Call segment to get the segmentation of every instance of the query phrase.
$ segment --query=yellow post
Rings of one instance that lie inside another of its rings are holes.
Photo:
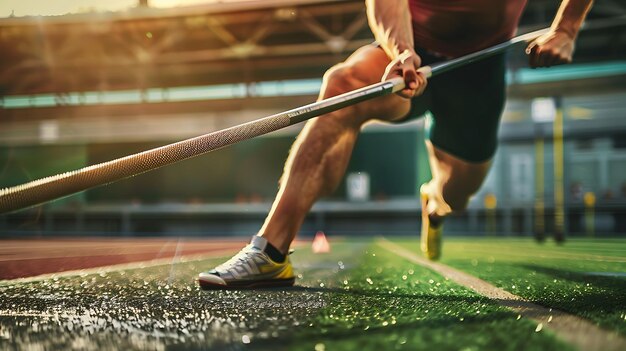
[[[554,237],[557,242],[564,242],[565,226],[564,193],[563,169],[564,165],[563,138],[563,111],[560,97],[555,97],[556,112],[555,114],[553,132],[554,156],[554,190],[555,212]]]
[[[544,199],[544,142],[543,137],[540,135],[535,138],[535,211],[534,230],[535,238],[539,241],[543,241],[545,237],[544,208],[545,208]]]
[[[583,199],[585,207],[585,224],[587,236],[591,237],[595,237],[595,208],[596,198],[594,192],[586,192]]]
[[[486,209],[486,215],[487,233],[491,236],[495,236],[496,232],[496,221],[497,223],[496,215],[497,199],[494,193],[486,193],[484,200],[484,205]]]

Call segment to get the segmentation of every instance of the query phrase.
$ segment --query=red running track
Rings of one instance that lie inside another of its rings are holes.
[[[35,239],[13,240],[0,240],[0,280],[37,276],[42,274],[53,273],[127,263],[192,255],[232,251],[234,253],[243,247],[247,240],[243,238],[238,240],[214,239],[210,240],[167,238],[134,238],[130,239],[120,238],[87,238],[73,239]]]

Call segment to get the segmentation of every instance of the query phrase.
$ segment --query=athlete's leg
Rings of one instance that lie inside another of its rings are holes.
[[[231,259],[209,271],[200,273],[198,277],[199,284],[205,289],[246,288],[293,285],[295,278],[289,256],[283,256],[287,251],[312,204],[322,195],[334,190],[342,178],[359,132],[364,123],[373,119],[393,121],[404,117],[410,109],[410,101],[395,95],[390,95],[373,100],[368,101],[319,117],[308,122],[294,144],[287,160],[277,196],[262,228],[249,244]],[[389,60],[383,50],[372,45],[359,49],[343,63],[329,70],[325,76],[320,98],[330,97],[380,81]]]
[[[424,186],[424,193],[429,196],[429,201],[427,211],[431,218],[435,221],[453,211],[460,211],[465,209],[471,196],[478,191],[484,180],[490,168],[491,161],[474,163],[463,160],[451,154],[436,147],[430,141],[426,141],[432,175],[432,179]]]
[[[504,56],[499,55],[464,67],[432,79],[429,85],[433,118],[428,120],[429,139],[427,145],[432,175],[432,179],[421,187],[423,212],[422,241],[422,249],[428,258],[437,259],[440,254],[442,223],[443,217],[454,211],[465,210],[471,196],[480,188],[490,168],[492,158],[496,150],[498,126],[504,103],[505,86],[504,75],[505,71]]]
[[[473,163],[466,161],[436,147],[431,142],[426,141],[432,176],[431,180],[420,188],[422,211],[421,249],[427,258],[434,260],[439,258],[441,254],[442,222],[445,216],[454,211],[459,211],[465,209],[471,196],[479,189],[489,170],[491,161]]]
[[[332,192],[338,185],[344,174],[359,132],[364,123],[372,119],[393,120],[403,118],[410,109],[410,101],[395,95],[391,95],[360,103],[314,119],[308,122],[296,140],[289,155],[280,184],[280,188],[269,214],[259,233],[284,254],[296,235],[307,213],[315,201],[321,196]],[[320,99],[327,98],[380,81],[389,60],[384,51],[374,46],[368,46],[360,49],[342,63],[334,67],[325,74],[323,86],[320,95]]]

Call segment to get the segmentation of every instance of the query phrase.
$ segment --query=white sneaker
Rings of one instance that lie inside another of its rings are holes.
[[[202,289],[212,290],[215,289],[240,289],[270,287],[292,286],[296,280],[293,271],[293,267],[287,254],[284,262],[280,263],[274,261],[263,251],[267,245],[267,240],[262,237],[255,235],[249,244],[236,255],[224,263],[209,271],[200,273],[198,279],[199,284]]]

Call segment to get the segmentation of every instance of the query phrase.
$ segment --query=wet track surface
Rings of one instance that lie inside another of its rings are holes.
[[[294,330],[302,331],[315,326],[307,324],[320,309],[326,306],[327,295],[334,284],[341,284],[344,264],[335,259],[339,256],[344,260],[350,260],[351,254],[339,250],[329,254],[316,256],[308,255],[300,259],[296,253],[294,259],[299,275],[298,286],[290,289],[273,289],[250,291],[204,291],[199,289],[194,280],[198,272],[208,269],[221,260],[195,261],[125,271],[100,273],[27,282],[8,281],[0,282],[0,349],[78,349],[97,350],[140,349],[202,349],[221,350],[258,349],[281,349],[275,345],[277,340],[287,339]],[[360,252],[353,244],[351,248],[352,255]]]
[[[78,275],[50,276],[0,282],[0,350],[191,350],[396,350],[573,350],[577,347],[560,339],[545,325],[500,305],[498,301],[478,294],[421,265],[416,264],[370,240],[352,239],[333,243],[331,254],[313,255],[308,245],[299,247],[293,257],[298,278],[296,288],[246,291],[202,291],[195,282],[197,274],[222,262],[226,257],[194,261],[185,257],[169,260],[167,264],[113,270],[105,268]],[[470,255],[460,261],[466,269],[477,269],[477,273],[505,282],[502,288],[515,289],[521,285],[533,302],[535,294],[547,308],[559,304],[572,313],[591,317],[613,330],[621,330],[623,321],[623,285],[616,284],[615,277],[585,278],[585,289],[578,291],[581,277],[564,275],[564,261],[542,252],[559,250],[561,256],[570,251],[573,267],[584,272],[621,271],[621,250],[613,256],[591,257],[602,261],[581,261],[574,242],[566,252],[561,248],[536,248],[532,242],[525,246],[534,249],[537,266],[527,272],[510,259],[510,253],[518,253],[520,242],[504,243],[495,251],[485,241],[475,246],[486,246],[487,253],[472,254],[467,252],[467,242],[447,245],[450,256]],[[408,240],[400,243],[413,252],[419,252],[419,242]],[[593,347],[581,349],[604,350],[609,348]],[[503,251],[497,259],[490,255]],[[607,318],[607,311],[618,311]],[[561,270],[548,270],[553,265]]]
[[[197,254],[205,254],[238,249],[242,245],[238,241],[228,240],[208,240],[169,238],[164,239],[152,238],[135,239],[131,238],[62,238],[58,239],[14,240],[3,240],[0,246],[0,280],[34,276],[48,273],[52,273],[143,261],[173,258]]]

